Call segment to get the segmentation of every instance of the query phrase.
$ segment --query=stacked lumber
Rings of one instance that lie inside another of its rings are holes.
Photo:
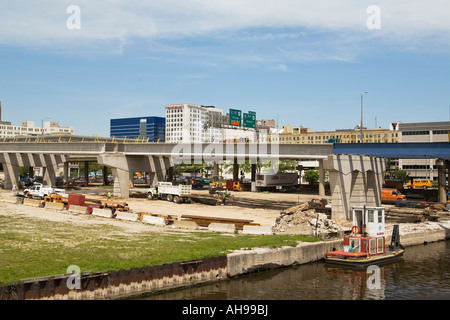
[[[386,220],[391,222],[404,223],[416,223],[428,221],[437,221],[440,216],[435,210],[424,209],[408,208],[390,208],[385,211]]]
[[[207,227],[212,223],[229,223],[234,224],[237,230],[243,230],[243,226],[246,225],[251,225],[258,226],[261,224],[255,223],[254,224],[254,220],[242,219],[227,218],[217,217],[204,216],[188,215],[181,215],[181,218],[185,220],[186,221],[192,221],[196,222],[199,226]]]

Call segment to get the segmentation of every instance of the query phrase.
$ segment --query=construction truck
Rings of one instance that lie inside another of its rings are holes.
[[[147,195],[149,200],[154,199],[164,199],[171,202],[180,203],[185,202],[189,203],[190,201],[191,193],[192,189],[192,185],[174,185],[170,182],[160,182],[154,187],[152,187],[148,190]]]
[[[211,181],[209,187],[209,194],[214,194],[220,191],[226,191],[226,180],[224,177],[220,176],[212,176]]]

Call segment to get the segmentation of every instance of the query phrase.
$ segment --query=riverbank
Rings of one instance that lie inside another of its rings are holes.
[[[208,232],[204,229],[196,230],[177,230],[135,222],[107,219],[86,215],[68,214],[42,208],[36,208],[7,203],[2,204],[0,215],[4,222],[3,230],[4,244],[15,244],[10,249],[17,252],[19,269],[28,265],[33,268],[39,268],[45,264],[57,267],[64,272],[44,272],[53,275],[22,280],[0,289],[1,299],[116,299],[217,281],[260,270],[283,267],[311,262],[322,259],[326,252],[339,245],[341,240],[329,240],[312,243],[307,243],[299,236],[262,236]],[[449,221],[400,225],[401,243],[407,246],[449,239]],[[80,266],[79,289],[68,290],[67,280],[76,280],[73,275],[64,273],[69,265]],[[164,251],[180,252],[183,254],[154,262],[155,256]],[[102,261],[102,265],[92,268],[91,260]],[[198,244],[211,250],[206,253],[198,249]],[[392,224],[387,224],[386,233],[390,236]],[[173,205],[161,201],[158,206]],[[53,256],[45,256],[44,252],[54,252]],[[1,250],[4,255],[8,250],[5,245]],[[8,265],[1,268],[11,268],[10,272],[17,272]],[[96,247],[100,249],[93,252],[92,247]],[[160,247],[151,247],[159,242]],[[77,255],[87,259],[75,258]],[[192,210],[191,205],[184,207]],[[24,279],[19,276],[13,279]],[[134,258],[139,257],[139,262]]]

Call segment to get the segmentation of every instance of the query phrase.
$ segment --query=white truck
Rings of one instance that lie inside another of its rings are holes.
[[[24,196],[27,197],[37,197],[42,199],[46,196],[50,196],[51,194],[55,194],[64,195],[65,193],[65,189],[53,188],[49,186],[48,186],[37,185],[30,188],[25,189],[24,192]]]
[[[168,201],[172,201],[176,203],[180,203],[185,202],[189,203],[190,201],[191,193],[192,189],[192,185],[174,185],[170,182],[158,182],[157,186],[150,188],[147,193],[149,199],[164,199]]]
[[[279,173],[275,174],[257,174],[256,179],[256,187],[258,191],[274,189],[279,189],[284,187],[288,187],[297,186],[299,177],[297,173]]]

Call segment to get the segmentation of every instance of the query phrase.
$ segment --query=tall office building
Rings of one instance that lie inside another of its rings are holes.
[[[166,142],[177,143],[183,142],[188,143],[219,142],[222,137],[221,122],[222,124],[222,110],[211,106],[205,106],[189,104],[178,104],[176,105],[170,105],[166,106]]]
[[[134,139],[138,138],[140,139],[147,140],[150,142],[165,142],[165,138],[166,122],[165,118],[161,117],[156,117],[138,117],[130,118],[110,119],[110,136],[117,138],[127,138]]]

